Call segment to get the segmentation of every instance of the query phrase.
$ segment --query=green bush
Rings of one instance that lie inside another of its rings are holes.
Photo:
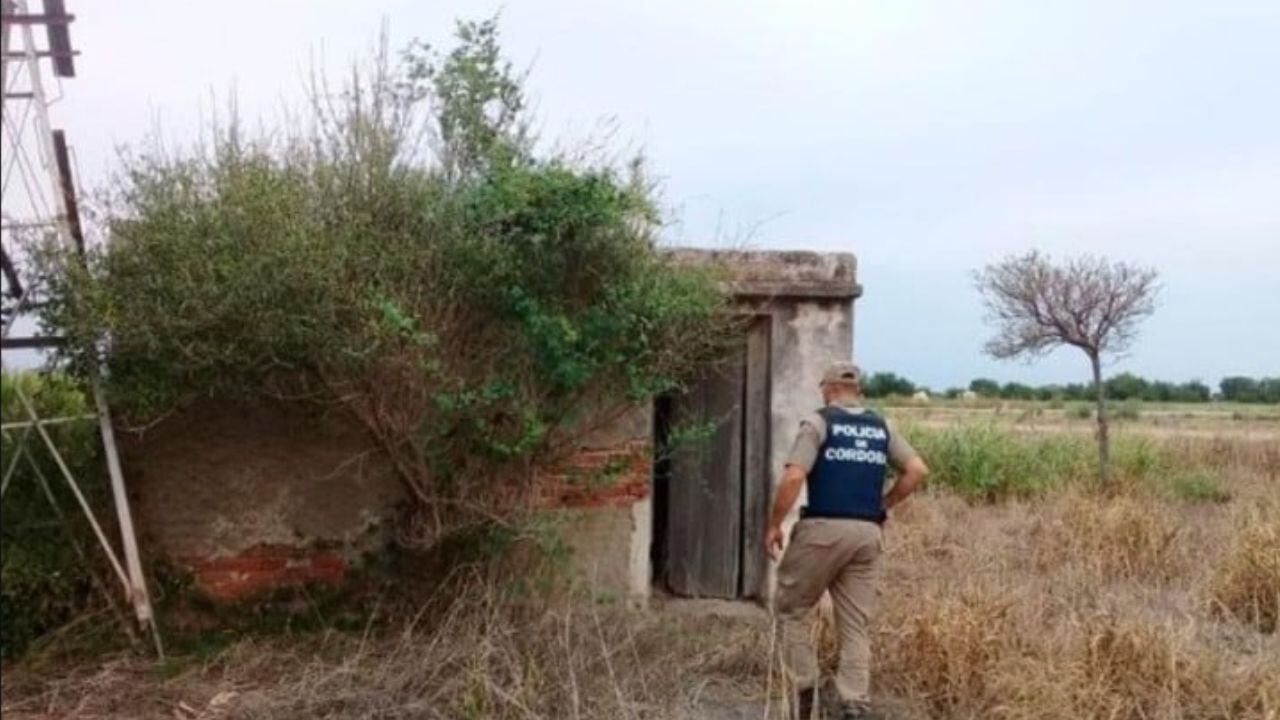
[[[907,437],[922,454],[931,469],[930,482],[948,487],[973,501],[995,502],[1011,498],[1024,498],[1071,483],[1093,484],[1097,482],[1097,445],[1091,438],[1064,433],[1058,434],[1021,433],[990,423],[958,425],[941,429],[906,427]],[[1143,437],[1122,436],[1112,442],[1112,463],[1116,475],[1127,484],[1155,488],[1186,500],[1222,502],[1227,498],[1210,477],[1178,470],[1158,443]]]
[[[1075,478],[1088,476],[1093,470],[1094,457],[1088,451],[1091,447],[1079,439],[1064,436],[1021,436],[992,424],[966,424],[939,430],[912,428],[908,430],[908,438],[922,454],[931,469],[931,481],[951,488],[970,499],[991,502],[1010,498],[1031,496]]]
[[[24,428],[6,430],[3,436],[3,469],[16,460],[0,508],[0,656],[11,658],[20,654],[35,640],[67,622],[88,607],[103,600],[96,593],[91,574],[72,543],[80,544],[90,562],[97,562],[101,556],[89,528],[50,453],[33,430],[24,442]],[[0,415],[5,423],[28,420],[15,391],[20,385],[43,418],[84,414],[88,409],[85,397],[74,383],[62,375],[0,374]],[[49,425],[47,430],[95,508],[103,506],[106,493],[101,475],[95,424],[89,421]],[[42,475],[65,520],[51,505],[41,483]]]
[[[1143,479],[1164,474],[1169,471],[1169,463],[1158,444],[1149,438],[1141,437],[1127,437],[1112,444],[1112,459],[1113,467],[1119,475],[1132,479]]]
[[[1185,471],[1170,475],[1165,480],[1165,487],[1168,493],[1178,500],[1191,503],[1227,503],[1231,498],[1231,494],[1209,473],[1201,471]]]
[[[1115,407],[1114,416],[1117,420],[1138,420],[1141,416],[1141,402],[1136,400],[1127,400]]]
[[[267,395],[344,406],[371,431],[421,506],[447,502],[450,510],[431,516],[466,521],[456,507],[485,507],[524,496],[535,467],[572,443],[587,411],[600,412],[678,388],[700,365],[719,354],[732,329],[726,297],[713,271],[676,264],[656,247],[660,217],[639,162],[620,167],[567,154],[540,154],[529,135],[520,78],[500,56],[494,21],[459,24],[457,46],[444,55],[414,44],[397,67],[381,61],[333,96],[317,90],[310,122],[252,139],[233,121],[207,143],[208,151],[175,156],[158,151],[127,157],[123,184],[106,218],[111,243],[90,255],[87,272],[74,259],[48,252],[43,256],[51,285],[43,322],[72,340],[65,358],[77,370],[104,359],[110,370],[109,395],[127,423],[147,423],[195,397]],[[109,356],[97,357],[102,333],[111,338]]]

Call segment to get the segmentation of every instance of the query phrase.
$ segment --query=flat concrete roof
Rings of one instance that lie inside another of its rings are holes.
[[[861,296],[862,288],[856,281],[856,259],[853,253],[822,253],[807,251],[718,250],[691,248],[674,248],[668,251],[675,260],[692,264],[707,264],[724,268],[730,292],[739,297],[854,299]]]

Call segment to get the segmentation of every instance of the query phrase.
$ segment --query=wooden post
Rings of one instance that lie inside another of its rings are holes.
[[[740,598],[766,597],[767,558],[764,544],[771,494],[771,468],[769,447],[771,414],[770,376],[771,334],[771,317],[764,315],[755,318],[748,332],[745,368],[743,423],[742,539],[741,577]]]

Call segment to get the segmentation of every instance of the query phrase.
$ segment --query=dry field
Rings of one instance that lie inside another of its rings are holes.
[[[942,718],[1163,720],[1202,718],[1280,720],[1280,446],[1274,434],[1280,425],[1265,415],[1163,418],[1145,410],[1139,418],[1119,423],[1119,436],[1146,438],[1125,456],[1118,489],[1102,495],[1083,478],[1043,485],[1035,492],[986,497],[949,489],[946,476],[896,514],[889,526],[874,681],[893,718]],[[241,639],[208,652],[176,658],[162,667],[127,653],[71,662],[51,651],[4,672],[5,718],[81,717],[216,718],[777,718],[779,678],[768,619],[763,612],[715,616],[633,611],[583,601],[503,601],[494,580],[467,576],[424,596],[420,612],[373,624],[365,632],[335,631]],[[920,438],[950,423],[991,423],[1039,438],[1087,429],[1083,421],[978,409],[931,408],[894,408]],[[1213,491],[1165,485],[1164,474],[1191,472]],[[825,617],[817,618],[826,657],[831,660],[831,634]],[[1081,472],[1069,457],[1045,464],[1056,472]],[[929,459],[965,473],[965,460]],[[1061,452],[1057,444],[1029,452]]]

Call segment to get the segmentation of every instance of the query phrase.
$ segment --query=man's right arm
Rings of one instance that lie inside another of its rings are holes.
[[[890,423],[889,427],[890,437],[889,459],[899,474],[897,481],[883,499],[885,509],[890,509],[905,499],[922,486],[929,473],[929,469],[916,451]]]
[[[889,492],[885,496],[883,500],[885,510],[890,509],[905,499],[922,486],[929,473],[929,469],[922,459],[917,455],[906,460],[899,468],[900,476]]]
[[[766,550],[775,560],[779,558],[784,545],[782,525],[795,503],[806,480],[806,473],[800,466],[789,464],[785,467],[783,477],[776,496],[766,537]]]
[[[784,472],[777,491],[766,536],[766,550],[776,560],[780,556],[784,542],[782,524],[791,511],[805,483],[809,472],[816,461],[825,427],[818,428],[823,422],[820,415],[814,414],[801,422],[801,426],[791,452],[784,467]]]

